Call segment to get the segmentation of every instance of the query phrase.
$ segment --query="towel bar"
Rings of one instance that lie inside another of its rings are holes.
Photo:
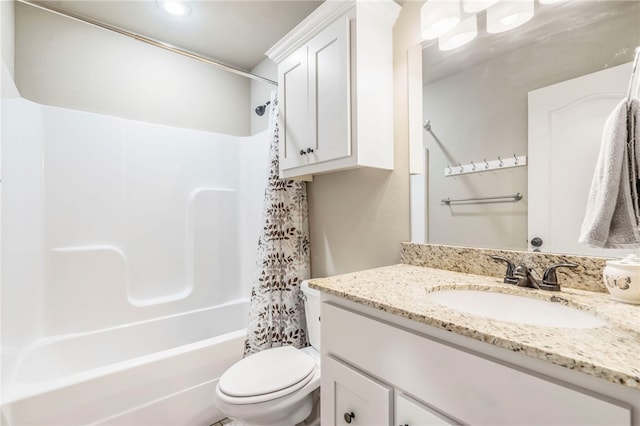
[[[471,203],[478,202],[482,203],[501,202],[516,202],[522,199],[523,197],[521,193],[517,193],[512,195],[499,196],[489,197],[473,198],[463,199],[455,199],[445,198],[441,200],[441,203],[448,205],[455,203]]]

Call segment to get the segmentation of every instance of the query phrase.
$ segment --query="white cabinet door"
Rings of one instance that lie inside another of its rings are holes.
[[[401,394],[396,394],[395,420],[394,424],[402,426],[449,426],[459,424],[452,420],[405,395]]]
[[[365,426],[390,425],[391,415],[392,392],[390,388],[328,356],[323,356],[322,361],[321,404],[321,417],[322,425],[327,426],[341,425]]]
[[[282,62],[278,68],[280,120],[281,126],[279,148],[279,160],[281,169],[288,169],[307,164],[309,156],[300,153],[315,145],[313,140],[310,122],[308,95],[308,63],[307,46],[305,45]]]
[[[332,24],[316,36],[308,45],[309,74],[310,86],[310,106],[311,128],[315,144],[311,147],[314,151],[309,154],[314,162],[320,162],[351,156],[350,127],[350,72],[349,49],[349,21],[348,17],[343,17]]]

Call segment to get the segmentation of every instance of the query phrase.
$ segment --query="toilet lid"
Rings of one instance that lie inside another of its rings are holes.
[[[314,370],[316,363],[312,357],[291,346],[283,346],[262,351],[251,355],[238,362],[226,371],[219,380],[219,389],[227,395],[235,397],[248,397],[269,394],[291,387],[309,377]]]

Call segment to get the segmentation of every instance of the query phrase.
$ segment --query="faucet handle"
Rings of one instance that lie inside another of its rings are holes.
[[[506,273],[504,279],[504,283],[512,284],[516,284],[518,281],[516,277],[514,277],[514,273],[515,267],[513,263],[504,257],[491,255],[490,257],[495,260],[498,261],[505,263],[507,267]]]
[[[560,290],[556,273],[556,269],[561,267],[574,268],[578,266],[577,264],[573,263],[559,263],[551,266],[547,268],[544,272],[542,282],[540,285],[540,287],[546,290],[556,291]]]

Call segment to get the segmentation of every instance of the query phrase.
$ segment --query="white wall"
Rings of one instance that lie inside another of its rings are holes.
[[[210,65],[157,48],[120,35],[22,4],[16,4],[16,44],[15,69],[16,83],[23,97],[39,103],[117,116],[130,119],[240,136],[249,135],[250,85],[248,79],[218,69]]]
[[[445,178],[444,171],[447,165],[477,163],[485,158],[489,160],[527,154],[527,93],[532,90],[632,60],[633,50],[639,39],[638,15],[631,13],[609,21],[579,28],[528,45],[424,86],[424,119],[430,119],[433,135],[424,131],[424,140],[428,150],[428,233],[429,243],[527,250],[527,169],[535,165]],[[524,193],[524,200],[514,203],[446,206],[440,203],[441,198],[459,198],[484,197],[517,193]]]
[[[258,105],[262,105],[271,99],[272,90],[277,92],[277,86],[270,84],[252,80],[251,83],[251,99],[250,103],[251,131],[252,136],[267,129],[268,125],[269,107],[267,107],[264,115],[260,117],[255,113],[255,109]],[[266,58],[250,71],[252,73],[277,82],[277,65],[268,58]]]

